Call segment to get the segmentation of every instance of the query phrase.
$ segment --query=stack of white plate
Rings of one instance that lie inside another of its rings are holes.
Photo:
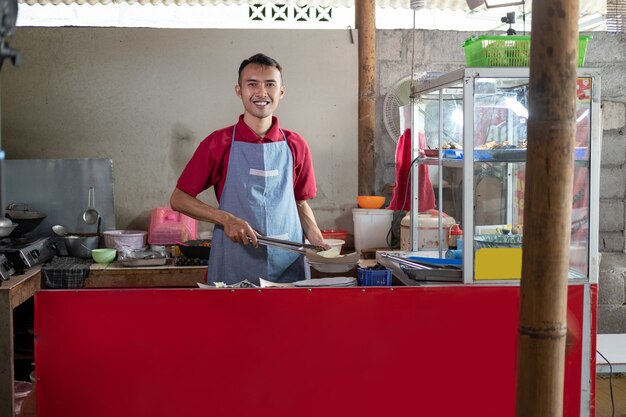
[[[352,277],[329,277],[325,278],[313,279],[308,279],[294,282],[293,285],[297,287],[350,287],[357,286],[357,279]]]

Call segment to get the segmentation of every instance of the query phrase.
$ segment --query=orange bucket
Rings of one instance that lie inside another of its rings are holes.
[[[345,241],[343,242],[347,242],[347,237],[348,239],[349,232],[344,230],[326,229],[325,230],[321,230],[321,233],[325,240],[326,239],[339,239]]]

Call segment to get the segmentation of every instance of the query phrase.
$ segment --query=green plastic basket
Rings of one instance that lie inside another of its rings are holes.
[[[476,37],[471,37],[466,40],[463,45],[466,57],[466,62],[468,67],[524,67],[529,65],[530,51],[530,36],[505,36],[484,35]],[[579,36],[578,66],[583,66],[585,61],[587,45],[592,36]]]

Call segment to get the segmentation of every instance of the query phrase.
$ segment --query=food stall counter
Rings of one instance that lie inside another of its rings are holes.
[[[514,416],[515,372],[519,286],[472,285],[441,287],[177,289],[120,289],[39,291],[36,296],[37,405],[49,416],[92,417],[146,415],[155,417],[177,415],[193,416],[213,415],[239,417],[254,415],[297,415],[301,417],[355,415],[366,417],[415,414],[457,416],[469,410],[479,410],[484,417]],[[595,313],[588,308],[597,291],[588,284],[568,286],[568,344],[565,367],[563,416],[582,417],[592,402],[589,381],[595,343],[586,327],[595,323]],[[484,402],[485,392],[494,401]]]

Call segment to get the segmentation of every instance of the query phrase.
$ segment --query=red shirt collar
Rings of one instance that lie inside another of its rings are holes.
[[[276,142],[284,139],[280,129],[279,122],[276,116],[272,116],[272,124],[269,130],[263,138],[261,138],[244,122],[242,113],[236,125],[236,135],[237,139],[247,142]]]

